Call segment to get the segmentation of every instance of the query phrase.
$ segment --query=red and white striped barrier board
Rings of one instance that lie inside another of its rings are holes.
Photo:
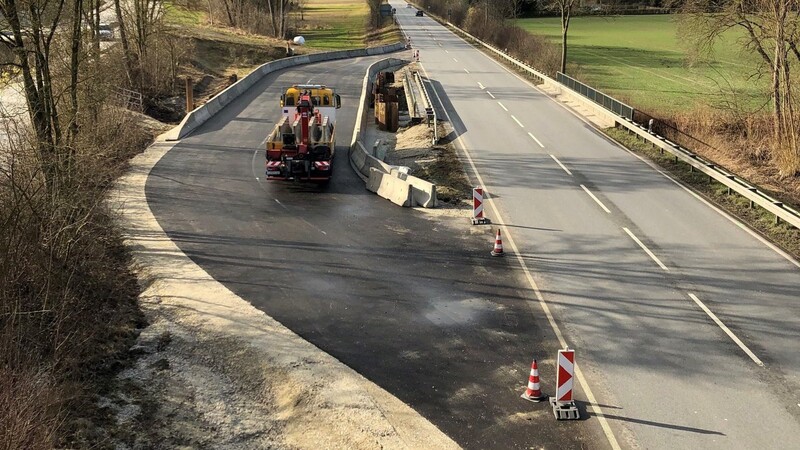
[[[562,402],[568,402],[573,401],[573,388],[574,366],[574,350],[558,350],[558,366],[557,379],[556,400]]]
[[[575,351],[567,348],[558,351],[557,362],[556,389],[556,395],[550,399],[554,414],[557,420],[568,419],[579,419],[579,412],[573,398],[573,386],[575,367]]]
[[[473,189],[473,204],[472,225],[485,224],[489,223],[489,219],[484,216],[484,211],[483,188],[477,187]]]

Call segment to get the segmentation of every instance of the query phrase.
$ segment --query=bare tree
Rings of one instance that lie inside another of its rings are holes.
[[[15,62],[11,63],[21,71],[28,112],[36,137],[36,145],[44,174],[51,188],[55,185],[61,162],[61,155],[57,152],[62,140],[62,135],[50,63],[53,40],[60,23],[66,0],[28,0],[22,4],[25,8],[21,9],[15,0],[0,0],[0,11],[5,17],[13,37],[12,50],[16,56]]]
[[[784,172],[792,174],[800,169],[800,155],[797,150],[800,137],[800,128],[798,124],[797,101],[794,97],[791,69],[793,65],[800,62],[800,53],[797,48],[800,37],[800,0],[734,0],[722,3],[711,0],[691,0],[684,5],[683,28],[693,41],[694,49],[700,53],[710,53],[722,34],[732,29],[741,29],[745,36],[738,41],[742,49],[759,56],[759,65],[753,68],[753,73],[760,73],[763,68],[767,69],[771,76],[770,94],[772,106],[772,126],[774,143]]]
[[[560,70],[562,73],[566,73],[567,54],[568,44],[568,32],[571,18],[575,7],[579,5],[578,0],[546,0],[543,5],[545,9],[559,12],[561,20],[561,59]]]
[[[114,0],[114,5],[118,23],[118,28],[120,35],[120,42],[123,49],[123,54],[125,63],[126,73],[129,84],[132,84],[135,77],[134,72],[135,63],[133,54],[131,50],[127,26],[127,20],[123,13],[121,0]]]
[[[78,83],[80,60],[82,49],[82,45],[83,25],[82,21],[83,17],[83,0],[73,0],[72,19],[72,32],[70,54],[70,84],[69,89],[71,109],[71,115],[68,130],[70,139],[74,138],[78,131],[78,121],[77,121],[79,105],[78,104]]]

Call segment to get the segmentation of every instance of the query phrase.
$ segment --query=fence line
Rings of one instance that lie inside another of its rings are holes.
[[[557,81],[563,85],[599,104],[611,111],[630,120],[634,120],[634,108],[611,97],[592,87],[566,75],[561,72],[557,72]]]
[[[143,112],[143,96],[140,92],[118,87],[116,90],[116,94],[125,108],[134,110],[139,112]]]

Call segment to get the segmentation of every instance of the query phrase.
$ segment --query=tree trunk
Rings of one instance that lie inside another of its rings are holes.
[[[562,8],[561,14],[562,36],[562,45],[560,71],[566,75],[567,49],[567,40],[569,23],[570,19],[570,15],[571,11],[566,8]]]
[[[785,128],[784,105],[787,100],[782,96],[782,83],[789,80],[782,80],[784,66],[786,63],[786,46],[784,38],[784,24],[782,19],[785,19],[785,12],[781,15],[781,4],[784,3],[780,1],[775,3],[775,31],[775,44],[772,69],[773,114],[774,118],[773,128],[775,143],[779,148],[783,145]]]
[[[114,5],[119,27],[121,45],[123,49],[125,66],[129,85],[133,86],[134,72],[133,56],[131,52],[126,26],[121,7],[120,0],[114,0]]]
[[[55,103],[47,100],[46,96],[51,95],[53,91],[44,89],[45,72],[49,70],[48,66],[44,63],[44,49],[48,48],[50,40],[43,37],[41,19],[39,12],[32,4],[27,11],[31,26],[31,40],[23,39],[20,17],[15,0],[7,0],[4,6],[6,20],[14,36],[16,42],[24,44],[13,48],[22,72],[23,84],[29,116],[36,138],[36,148],[38,153],[40,166],[46,182],[48,194],[54,193],[58,173],[57,152],[53,137],[53,126],[58,126],[57,119],[53,121],[53,115],[49,114],[50,106]],[[54,32],[55,26],[50,29]]]
[[[225,8],[226,14],[228,18],[229,24],[232,27],[236,27],[236,22],[232,14],[231,9],[229,3],[230,0],[223,0],[223,4]]]
[[[73,0],[73,21],[72,38],[70,60],[70,79],[69,92],[71,104],[71,115],[68,130],[68,141],[72,141],[78,133],[78,81],[82,31],[82,10],[83,4],[82,0]],[[96,56],[99,58],[99,51]]]

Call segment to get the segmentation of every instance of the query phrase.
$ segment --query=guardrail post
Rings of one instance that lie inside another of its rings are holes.
[[[780,208],[783,208],[783,203],[779,201],[775,201],[777,202],[773,202],[773,206],[774,205]],[[775,217],[775,225],[780,225],[781,221],[780,217],[776,214]]]

